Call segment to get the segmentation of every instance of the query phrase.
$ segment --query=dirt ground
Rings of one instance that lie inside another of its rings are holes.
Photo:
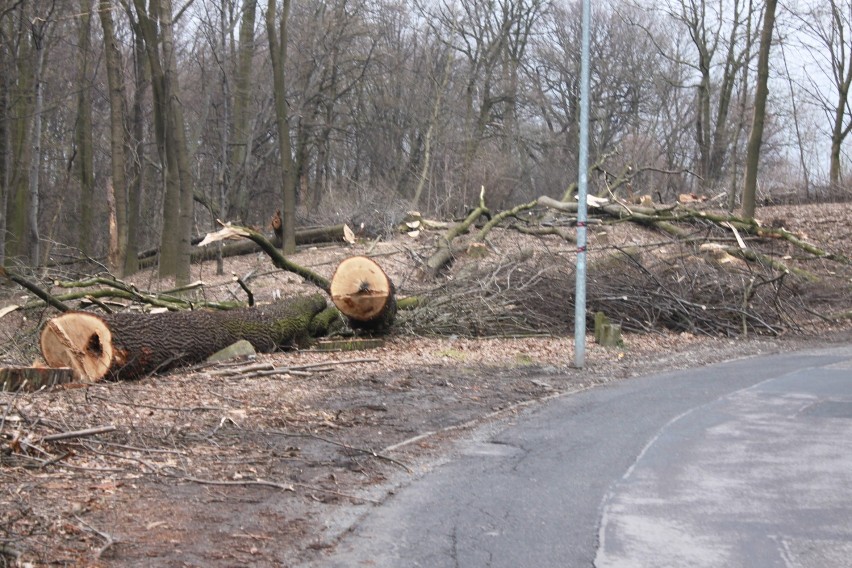
[[[681,333],[626,334],[621,347],[602,348],[588,338],[585,369],[572,368],[573,337],[546,335],[508,338],[422,337],[394,333],[381,347],[360,351],[322,351],[314,349],[259,355],[255,359],[183,369],[133,382],[115,382],[26,393],[0,393],[0,566],[284,566],[317,565],[351,525],[397,490],[448,457],[454,440],[484,423],[505,421],[551,398],[657,371],[682,370],[719,361],[850,341],[850,326],[815,321],[784,337],[710,338]],[[416,290],[418,279],[407,257],[430,248],[431,243],[384,239],[360,243],[354,247],[316,248],[300,252],[294,260],[328,275],[341,257],[369,253],[381,261],[401,290]],[[226,273],[256,274],[252,284],[259,301],[270,301],[299,287],[298,278],[275,270],[260,254],[228,261]],[[0,319],[7,347],[5,361],[33,354],[33,326],[51,315],[44,310],[17,311]],[[809,225],[829,242],[848,237],[849,206],[821,215],[817,209],[778,209],[777,215]],[[228,298],[240,293],[230,276],[216,277],[212,262],[196,268],[208,294]],[[46,436],[101,427],[105,431],[53,441]],[[136,283],[152,290],[169,287],[148,273]],[[6,289],[7,304],[20,300],[21,290]],[[494,250],[518,245],[514,236],[492,246]],[[632,242],[645,237],[626,232],[622,237]],[[553,252],[557,242],[544,243]]]

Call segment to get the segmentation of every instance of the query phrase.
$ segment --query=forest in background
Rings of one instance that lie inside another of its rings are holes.
[[[492,209],[505,209],[543,195],[562,196],[577,177],[581,2],[534,0],[331,0],[0,0],[0,251],[5,261],[39,266],[68,257],[96,259],[118,275],[135,272],[140,249],[160,248],[160,274],[188,281],[191,238],[215,228],[216,219],[263,228],[277,209],[288,227],[342,222],[390,228],[412,208],[440,218],[459,217],[477,205],[481,186]],[[604,194],[617,185],[619,197],[650,194],[655,201],[670,202],[685,192],[718,198],[721,208],[739,208],[755,97],[759,44],[766,2],[755,0],[594,1],[591,36],[591,191]],[[852,124],[848,93],[852,80],[851,1],[785,2],[776,13],[758,188],[760,201],[828,201],[848,198],[846,139]]]

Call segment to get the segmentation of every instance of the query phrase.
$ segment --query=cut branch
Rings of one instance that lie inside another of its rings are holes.
[[[476,208],[466,217],[464,221],[454,226],[438,239],[436,250],[427,261],[426,265],[431,275],[434,276],[443,268],[449,264],[453,259],[454,253],[452,242],[455,238],[467,232],[470,228],[481,216],[491,214],[485,205],[484,198],[484,186],[480,193],[480,202],[478,207]]]
[[[4,276],[10,280],[20,285],[34,294],[45,302],[61,312],[68,312],[71,308],[55,298],[46,291],[36,284],[17,274],[3,267],[0,267],[0,275]]]
[[[208,234],[199,246],[226,239],[243,237],[249,239],[255,243],[269,256],[276,267],[296,274],[328,293],[331,285],[328,280],[308,269],[289,261],[275,245],[260,232],[244,227],[230,225],[220,222],[224,228],[216,233]]]

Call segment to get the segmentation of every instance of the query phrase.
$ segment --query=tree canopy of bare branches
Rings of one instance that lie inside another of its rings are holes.
[[[161,273],[188,280],[190,239],[223,219],[260,227],[280,208],[286,234],[309,222],[391,227],[412,207],[442,218],[463,217],[475,205],[479,187],[487,186],[493,208],[507,209],[541,195],[562,196],[576,178],[579,39],[578,2],[570,0],[463,0],[453,3],[412,0],[283,2],[279,0],[100,1],[0,0],[0,231],[3,256],[48,265],[55,243],[79,247],[80,254],[107,261],[117,274],[135,271],[137,251],[159,247]],[[743,158],[755,97],[757,39],[766,4],[760,0],[596,2],[592,16],[592,161],[602,163],[592,180],[594,193],[647,194],[668,202],[682,193],[729,194],[728,208],[737,207],[745,169]],[[757,201],[827,196],[808,187],[831,186],[831,197],[844,197],[844,144],[852,121],[849,106],[848,2],[836,0],[812,8],[781,5],[776,26],[784,49],[771,52],[764,136],[757,176]],[[616,183],[627,171],[633,172],[630,185]],[[805,60],[816,61],[816,73],[806,73]],[[803,167],[808,175],[806,193],[801,193]]]

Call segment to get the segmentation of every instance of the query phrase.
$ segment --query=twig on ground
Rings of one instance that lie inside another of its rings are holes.
[[[276,488],[285,491],[295,491],[294,486],[260,479],[232,480],[216,480],[206,479],[190,476],[183,476],[177,475],[173,477],[183,480],[205,485],[230,486],[262,486]]]
[[[100,559],[104,552],[117,542],[112,536],[94,527],[75,514],[75,519],[90,531],[96,534],[105,540],[105,544],[97,552],[95,556],[96,561]]]
[[[350,500],[366,502],[377,505],[381,504],[381,502],[376,500],[344,493],[316,486],[300,483],[294,483],[294,487],[299,487],[313,491],[317,491],[334,495],[340,497],[350,499]]]
[[[91,394],[88,396],[93,399],[101,400],[108,403],[137,408],[143,408],[157,410],[179,412],[211,411],[218,412],[227,411],[227,409],[220,407],[205,406],[185,407],[168,407],[153,405],[149,405],[135,402],[131,403],[118,401],[97,395]]]
[[[0,543],[0,556],[3,556],[14,559],[16,566],[19,565],[20,559],[23,553],[19,550],[6,543]]]
[[[39,468],[41,469],[65,459],[73,455],[73,452],[67,452],[63,454],[47,460],[40,464]]]
[[[318,371],[330,371],[332,367],[346,364],[369,363],[374,363],[380,361],[375,358],[361,358],[359,359],[327,361],[307,364],[277,367],[270,363],[253,364],[241,367],[232,367],[209,372],[211,376],[231,378],[238,375],[241,378],[251,378],[282,374],[287,374],[305,376],[312,376],[309,370]]]
[[[302,434],[299,436],[313,438],[345,449],[351,451],[362,453],[374,457],[378,459],[387,461],[396,465],[404,469],[409,473],[413,473],[409,467],[403,463],[395,459],[378,453],[371,449],[359,448],[312,433]]]
[[[55,434],[44,436],[41,440],[45,442],[63,440],[71,438],[75,438],[86,437],[109,432],[116,430],[116,426],[108,425],[106,426],[96,427],[83,430],[64,432],[59,434]]]

